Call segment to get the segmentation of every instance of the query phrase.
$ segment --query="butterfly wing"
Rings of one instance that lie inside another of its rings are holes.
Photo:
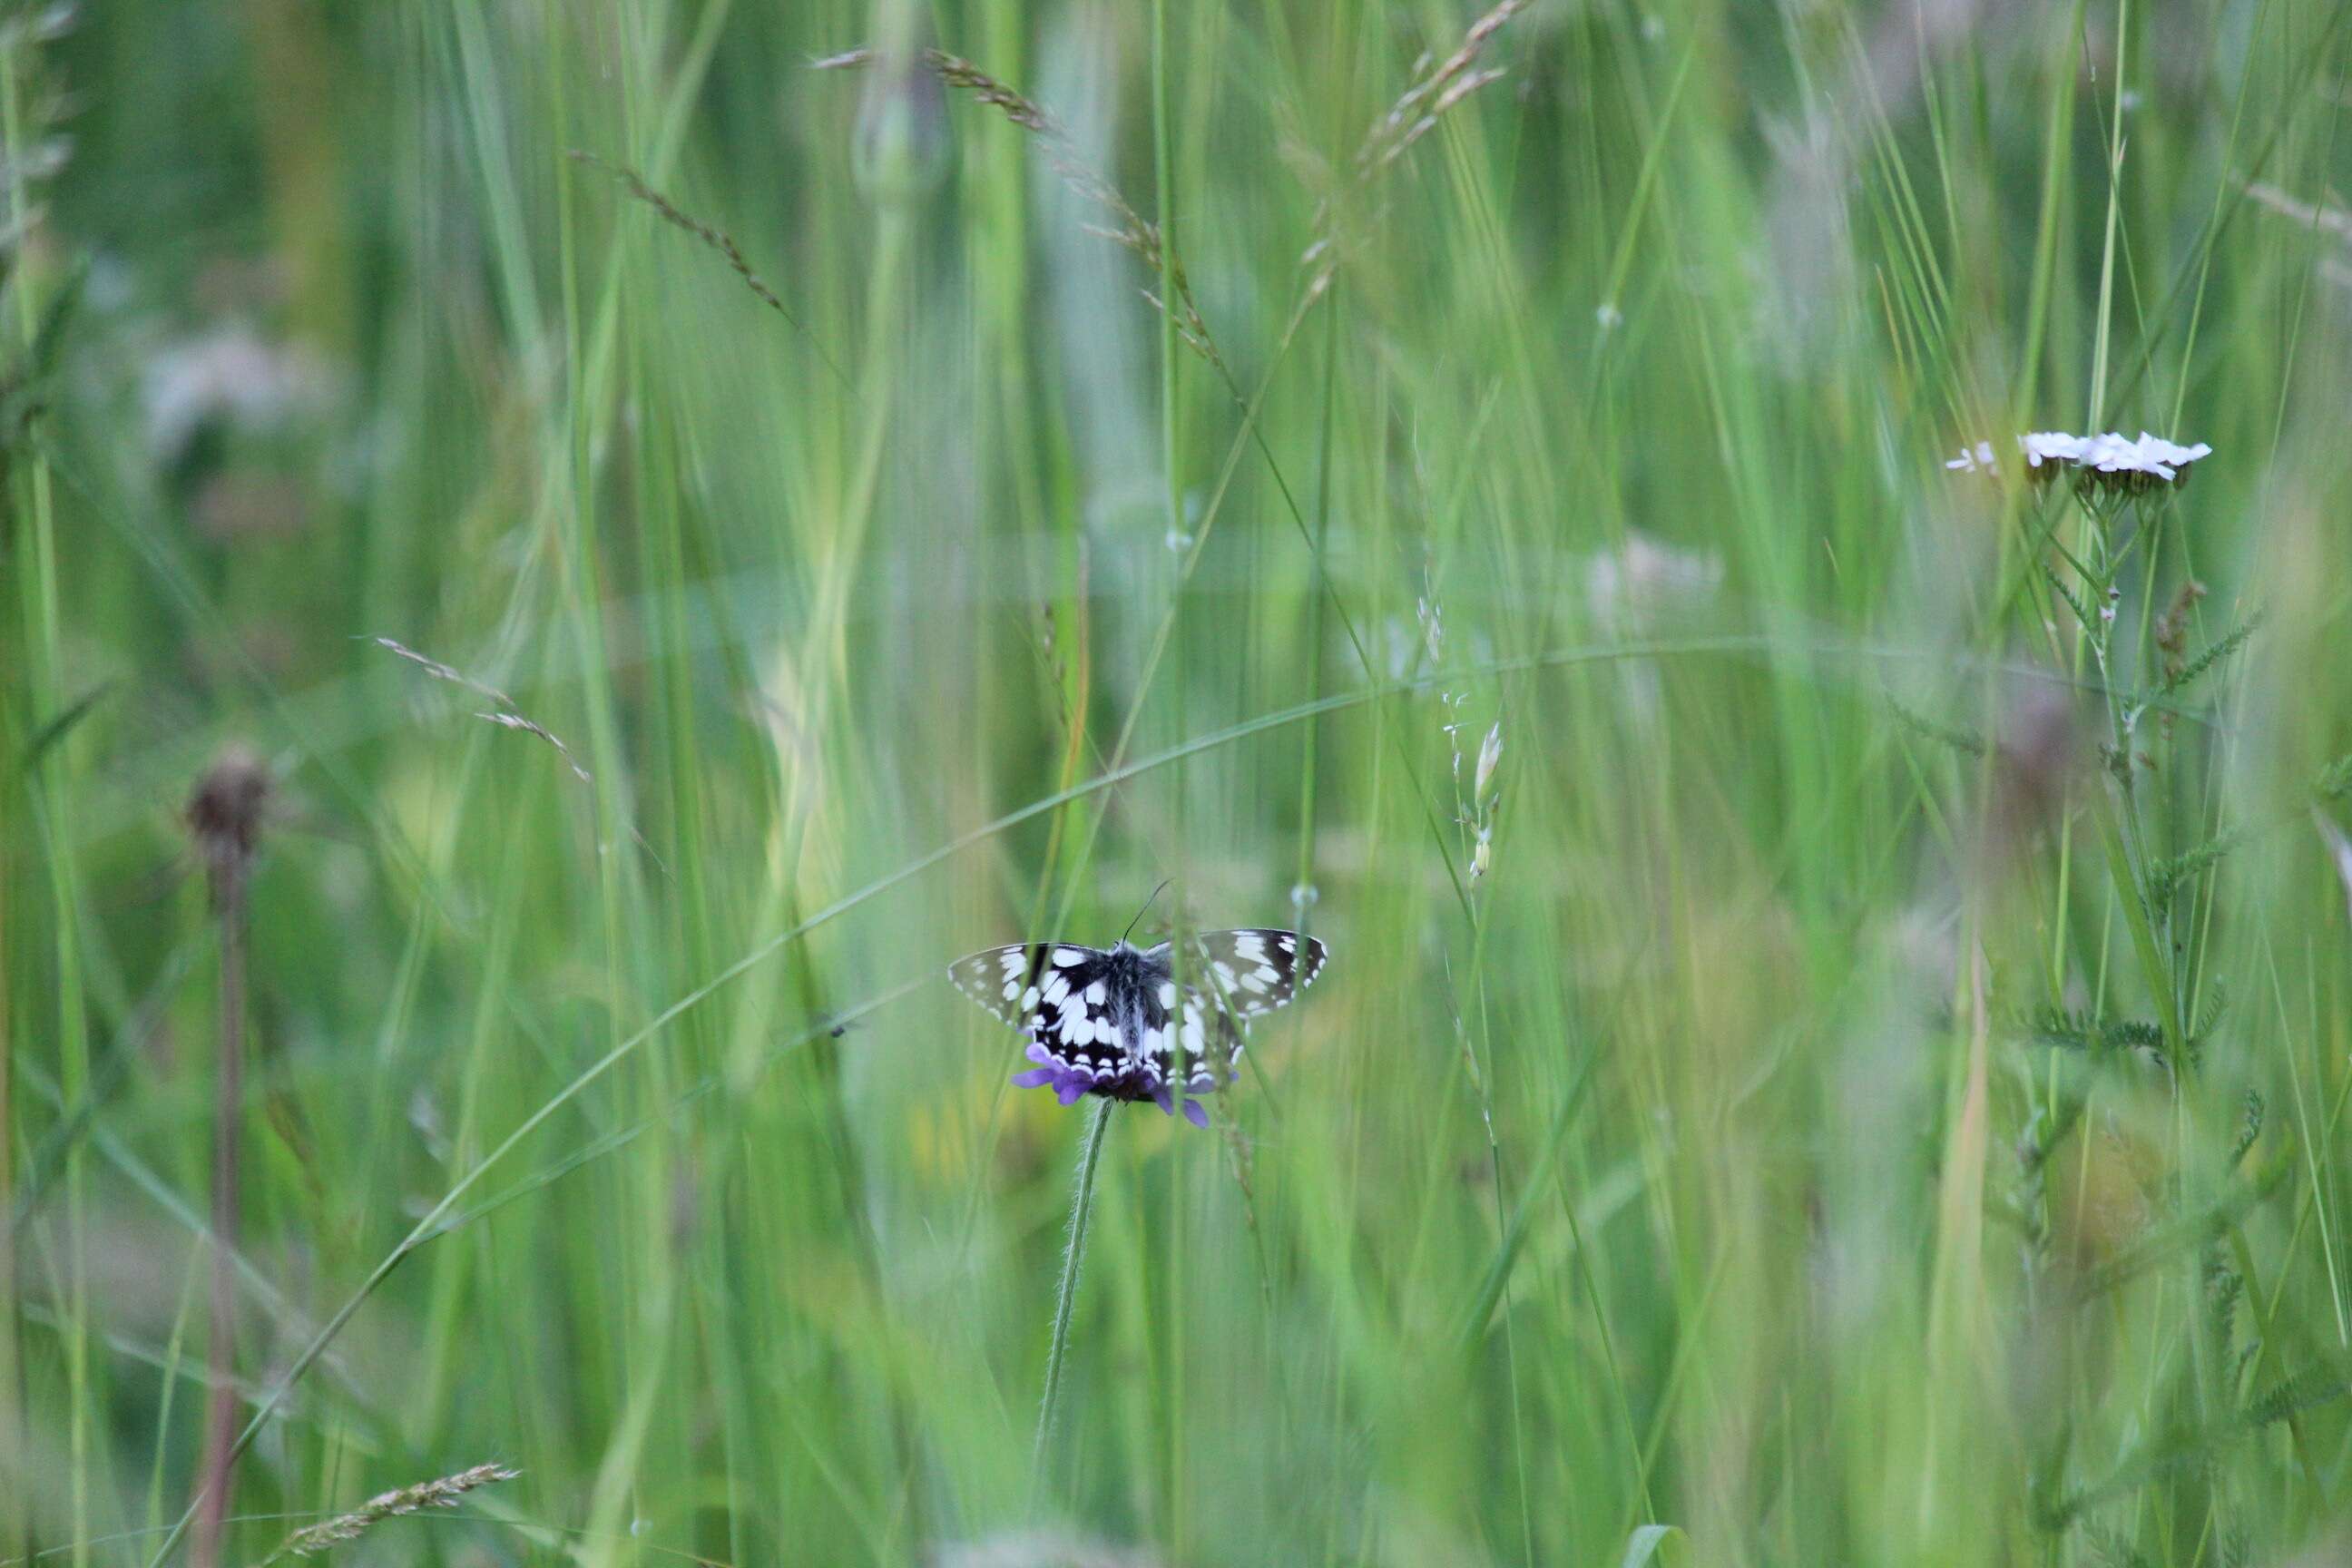
[[[1069,943],[1034,943],[987,949],[961,959],[950,967],[950,978],[968,997],[1004,1023],[1025,1033],[1063,1065],[1104,1071],[1117,1068],[1126,1058],[1111,990],[1116,979],[1113,953]]]
[[[1320,940],[1270,927],[1201,931],[1194,936],[1193,972],[1187,980],[1221,999],[1223,1006],[1244,1020],[1285,1005],[1319,973],[1328,952]],[[1162,944],[1150,954],[1165,964],[1168,945]]]
[[[1143,955],[1157,1005],[1148,1021],[1159,1026],[1145,1035],[1143,1054],[1164,1074],[1176,1042],[1181,1041],[1187,1058],[1187,1076],[1192,1092],[1206,1092],[1231,1081],[1244,1046],[1243,1029],[1247,1020],[1286,1003],[1320,971],[1326,955],[1322,942],[1285,929],[1247,928],[1196,933],[1176,1027],[1169,1027],[1169,1015],[1177,1011],[1177,989],[1171,977],[1171,944],[1160,943]]]
[[[1014,944],[987,949],[960,958],[947,971],[952,983],[973,1002],[1009,1026],[1020,1027],[1034,1005],[1024,1005],[1024,994],[1050,962],[1056,944]]]

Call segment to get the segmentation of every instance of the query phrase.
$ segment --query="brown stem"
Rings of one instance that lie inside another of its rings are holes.
[[[187,810],[190,828],[208,874],[212,910],[219,928],[220,980],[211,1217],[212,1244],[207,1391],[202,1468],[193,1558],[195,1568],[218,1568],[239,1436],[236,1391],[236,1259],[239,1233],[239,1137],[246,1014],[246,951],[248,880],[270,785],[267,769],[247,752],[233,749],[219,759],[202,779]]]
[[[237,1434],[235,1384],[236,1311],[235,1258],[239,1231],[238,1151],[245,1009],[245,878],[241,859],[217,866],[214,882],[215,911],[220,927],[219,1026],[211,1214],[212,1263],[202,1503],[193,1555],[196,1568],[218,1568]]]

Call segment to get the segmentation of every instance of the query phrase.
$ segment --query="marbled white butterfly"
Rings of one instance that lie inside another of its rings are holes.
[[[1173,1053],[1181,1043],[1186,1067],[1186,1116],[1200,1126],[1208,1121],[1197,1099],[1233,1081],[1247,1019],[1282,1005],[1319,973],[1327,955],[1322,942],[1286,930],[1253,928],[1200,932],[1194,938],[1180,1008],[1169,942],[1142,951],[1123,941],[1108,950],[1062,943],[1022,944],[982,950],[951,964],[949,977],[974,1002],[1030,1037],[1026,1056],[1036,1066],[1013,1079],[1018,1087],[1051,1087],[1066,1106],[1088,1093],[1123,1101],[1150,1100],[1172,1111]]]

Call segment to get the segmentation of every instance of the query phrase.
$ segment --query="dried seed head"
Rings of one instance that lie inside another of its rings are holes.
[[[187,825],[218,892],[223,877],[238,873],[253,859],[273,785],[268,767],[254,752],[234,743],[223,751],[200,779],[186,808]]]
[[[2164,657],[2164,668],[2168,679],[2178,677],[2187,662],[2187,641],[2196,606],[2210,592],[2204,583],[2193,578],[2183,579],[2168,608],[2157,620],[2153,639]]]

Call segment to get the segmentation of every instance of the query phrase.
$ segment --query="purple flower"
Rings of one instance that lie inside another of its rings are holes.
[[[1100,1070],[1068,1063],[1055,1057],[1043,1044],[1032,1043],[1026,1050],[1028,1059],[1039,1065],[1013,1076],[1012,1081],[1016,1088],[1052,1088],[1063,1106],[1069,1106],[1088,1093],[1117,1100],[1152,1100],[1166,1113],[1173,1114],[1175,1099],[1158,1067],[1149,1062],[1125,1064],[1118,1068]],[[1184,1109],[1186,1119],[1202,1129],[1208,1126],[1208,1116],[1199,1097],[1220,1087],[1214,1077],[1196,1062],[1191,1076]]]

